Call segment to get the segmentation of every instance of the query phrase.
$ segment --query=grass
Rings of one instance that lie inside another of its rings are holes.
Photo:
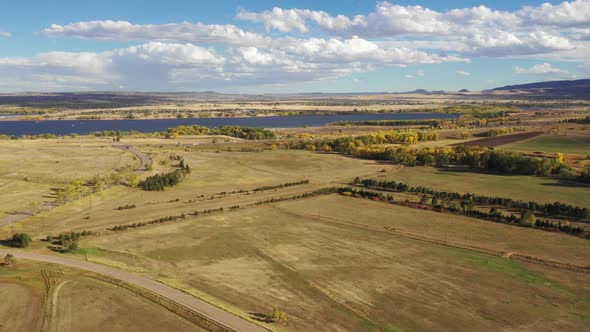
[[[484,195],[506,197],[521,200],[543,202],[553,202],[557,201],[583,207],[590,207],[590,191],[585,187],[566,186],[555,179],[530,176],[514,176],[490,174],[475,172],[454,171],[450,169],[439,169],[431,167],[403,167],[399,171],[382,174],[379,178],[394,180],[414,186],[423,186],[443,191],[450,191],[466,193],[474,193]]]
[[[201,294],[209,301],[226,306],[242,315],[267,311],[276,305],[288,313],[288,331],[321,330],[390,331],[447,329],[452,330],[529,329],[542,326],[551,329],[581,329],[588,320],[590,301],[587,275],[561,270],[558,278],[546,276],[553,268],[536,266],[534,270],[523,264],[503,258],[399,237],[383,229],[385,225],[439,240],[441,230],[448,232],[448,240],[482,245],[503,250],[511,250],[579,263],[588,262],[588,244],[582,240],[561,242],[562,235],[483,222],[478,220],[395,206],[364,200],[331,195],[317,198],[275,204],[182,222],[82,240],[82,247],[101,248],[135,256],[147,275],[162,280],[173,280],[176,286],[192,293]]]
[[[149,153],[155,161],[154,170],[142,176],[169,170],[175,162],[168,159],[171,154],[182,155],[193,171],[178,185],[159,193],[119,186],[65,205],[0,229],[0,237],[8,237],[11,231],[25,232],[37,238],[71,231],[96,230],[100,235],[82,238],[78,251],[67,255],[140,273],[188,292],[250,319],[277,306],[287,313],[289,324],[276,329],[290,331],[327,330],[382,331],[471,330],[529,330],[541,328],[557,330],[581,330],[589,323],[590,291],[588,275],[539,265],[528,265],[500,257],[432,243],[436,241],[533,256],[545,259],[581,265],[589,261],[589,242],[572,236],[504,225],[463,217],[332,195],[251,207],[257,201],[300,194],[321,188],[346,184],[356,177],[380,177],[445,190],[590,206],[590,195],[582,188],[568,187],[544,178],[453,172],[424,167],[411,168],[329,154],[284,150],[255,153],[236,152],[244,142],[231,145],[234,152],[225,151],[229,144],[213,145],[209,141],[137,139],[126,138],[127,142]],[[77,278],[63,287],[63,329],[85,330],[116,321],[120,312],[135,312],[137,316],[158,317],[151,308],[125,290],[86,278]],[[186,219],[119,232],[107,231],[109,227],[222,207],[226,212]],[[249,194],[234,194],[207,200],[200,197],[223,192],[277,185],[309,178],[308,184]],[[142,323],[123,317],[120,323],[128,329],[135,327],[147,328]],[[30,251],[47,252],[46,243],[35,241]],[[89,312],[79,313],[72,309],[93,302]],[[137,206],[133,209],[115,210],[127,204]],[[426,237],[429,241],[416,240],[407,235]],[[241,209],[229,211],[233,205],[241,205]],[[68,142],[60,148],[71,148]],[[72,321],[73,314],[81,318]]]
[[[9,268],[0,266],[0,299],[0,330],[13,331],[31,331],[36,329],[40,323],[39,318],[42,312],[44,293],[44,287],[39,268],[36,264],[25,262],[20,262]]]
[[[66,140],[36,140],[0,141],[0,187],[4,193],[0,199],[0,218],[6,213],[24,210],[47,201],[51,201],[51,188],[60,187],[76,178],[88,179],[97,174],[109,174],[118,168],[134,164],[133,156],[129,153],[109,147],[111,143],[103,140],[73,139]]]
[[[333,154],[322,154],[304,151],[266,151],[262,153],[220,152],[210,151],[186,152],[184,148],[174,145],[161,148],[151,142],[140,147],[151,154],[159,171],[165,171],[169,166],[160,165],[160,162],[169,162],[170,154],[183,155],[192,172],[178,185],[161,192],[148,192],[136,188],[118,187],[87,197],[27,219],[14,225],[16,231],[26,232],[32,235],[76,231],[87,229],[102,230],[115,225],[155,219],[165,216],[191,213],[197,210],[222,207],[227,208],[234,205],[244,205],[279,195],[290,195],[312,191],[319,188],[350,182],[355,176],[371,176],[377,174],[382,169],[395,169],[393,165],[384,165],[377,162],[355,159]],[[271,186],[306,179],[310,179],[310,184],[259,192],[248,195],[234,195],[219,199],[188,202],[199,199],[201,195],[209,196],[221,192],[229,192],[241,189],[252,189],[264,186]],[[116,207],[135,204],[137,208],[117,211]],[[9,229],[0,227],[0,235],[8,236]]]
[[[58,295],[57,325],[58,330],[77,331],[112,331],[116,330],[127,331],[144,331],[149,330],[162,331],[166,330],[181,331],[205,331],[155,303],[143,298],[139,295],[111,284],[90,278],[79,278],[63,285]]]
[[[590,135],[581,133],[553,135],[544,135],[525,141],[507,145],[501,146],[502,150],[521,151],[534,152],[553,153],[560,152],[566,154],[582,155],[585,156],[590,154]]]
[[[48,314],[48,324],[57,330],[78,331],[104,331],[105,328],[110,331],[118,330],[125,331],[165,330],[184,331],[204,331],[197,326],[153,302],[129,290],[92,278],[92,273],[59,266],[61,276],[57,277],[55,273],[48,273],[56,277],[51,280],[52,288],[47,297],[46,281],[42,275],[42,270],[51,271],[58,268],[54,265],[17,259],[17,263],[9,267],[0,266],[0,331],[35,331],[41,329],[43,315]],[[57,305],[57,314],[54,318],[48,311],[50,307],[44,303],[45,299],[50,300]]]

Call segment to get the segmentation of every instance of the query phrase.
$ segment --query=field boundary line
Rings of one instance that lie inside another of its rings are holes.
[[[335,218],[315,215],[300,211],[277,206],[274,204],[270,205],[277,209],[288,213],[310,217],[312,219],[320,220],[322,219],[331,221],[333,223],[343,224],[359,228],[362,228],[389,234],[402,238],[409,239],[426,243],[440,245],[460,249],[467,250],[499,257],[503,257],[507,259],[513,259],[534,264],[543,265],[585,273],[590,273],[590,266],[583,266],[570,263],[559,262],[521,254],[513,252],[509,252],[474,246],[464,244],[447,242],[419,235],[411,233],[397,231],[387,226],[383,229],[355,223]],[[510,253],[509,257],[505,256]]]
[[[173,313],[180,316],[194,324],[202,328],[212,332],[233,332],[238,331],[218,322],[200,314],[196,311],[149,290],[137,285],[132,284],[125,281],[100,274],[96,274],[93,278],[124,288],[154,303],[163,307]]]

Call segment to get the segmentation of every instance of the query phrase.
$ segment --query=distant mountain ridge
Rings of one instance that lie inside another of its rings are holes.
[[[561,88],[584,87],[590,87],[590,79],[581,79],[577,80],[564,80],[554,81],[538,82],[523,84],[515,85],[511,85],[500,87],[495,88],[488,91],[511,90],[534,89]]]

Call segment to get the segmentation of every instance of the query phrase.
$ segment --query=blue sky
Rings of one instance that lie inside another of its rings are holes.
[[[189,91],[215,90],[225,92],[261,93],[296,92],[406,91],[421,88],[433,90],[484,89],[502,85],[546,80],[590,78],[590,0],[558,1],[297,1],[196,1],[192,0],[162,1],[42,1],[22,0],[5,3],[0,15],[0,92],[103,90]]]

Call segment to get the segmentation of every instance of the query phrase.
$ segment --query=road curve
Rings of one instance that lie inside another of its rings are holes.
[[[7,253],[11,253],[17,258],[56,264],[67,266],[84,270],[108,276],[148,290],[188,308],[213,321],[234,331],[255,332],[268,332],[265,328],[248,321],[179,290],[156,281],[127,271],[107,266],[89,262],[48,255],[44,255],[18,251],[0,250],[0,257],[4,257]]]
[[[139,158],[140,162],[140,166],[134,171],[139,174],[140,174],[147,170],[147,168],[151,165],[153,161],[152,160],[147,154],[138,149],[135,146],[127,144],[115,143],[111,147],[115,148],[130,152],[132,153]]]

